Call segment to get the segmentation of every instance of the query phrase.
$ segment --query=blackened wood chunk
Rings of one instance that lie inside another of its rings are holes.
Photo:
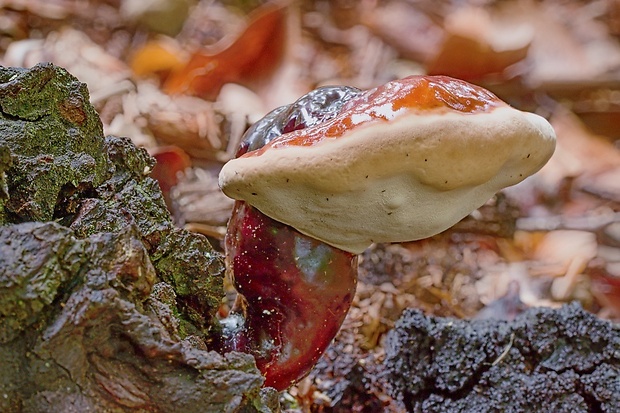
[[[394,397],[398,398],[410,412],[523,412],[527,411],[580,412],[615,412],[620,404],[620,328],[585,311],[577,304],[569,304],[558,309],[536,308],[526,311],[510,322],[490,319],[470,321],[426,316],[418,310],[407,310],[388,335],[385,364]]]

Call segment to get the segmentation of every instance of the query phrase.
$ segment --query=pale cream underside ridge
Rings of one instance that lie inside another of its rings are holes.
[[[327,139],[314,146],[271,149],[258,156],[238,158],[227,163],[220,174],[220,185],[225,193],[232,198],[246,201],[270,217],[292,226],[303,233],[350,252],[360,253],[374,242],[400,242],[426,238],[445,230],[483,204],[500,189],[517,183],[540,169],[550,157],[555,147],[555,135],[550,125],[541,117],[505,106],[486,113],[464,115],[455,113],[403,115],[390,123],[376,122],[358,127],[355,132],[337,139]]]

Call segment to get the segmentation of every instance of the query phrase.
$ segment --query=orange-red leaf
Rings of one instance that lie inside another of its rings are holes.
[[[208,99],[214,99],[224,84],[233,82],[248,86],[252,86],[263,81],[273,74],[280,64],[284,55],[287,33],[287,4],[283,2],[272,2],[262,6],[251,15],[245,31],[228,47],[219,47],[218,51],[214,52],[210,49],[204,48],[195,52],[184,67],[173,72],[167,80],[164,86],[164,90],[169,93],[183,93],[195,95]]]
[[[191,166],[191,161],[187,153],[180,148],[175,146],[164,146],[152,149],[151,154],[157,161],[151,173],[151,177],[157,180],[159,184],[165,199],[168,201],[169,193],[172,187],[174,187],[178,182],[179,173],[181,173]]]

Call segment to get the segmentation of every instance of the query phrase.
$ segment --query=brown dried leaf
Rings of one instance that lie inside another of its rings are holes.
[[[471,80],[494,74],[500,74],[508,67],[526,58],[533,34],[531,26],[524,21],[515,21],[500,19],[492,15],[483,8],[472,8],[457,9],[447,17],[444,23],[445,39],[436,55],[426,63],[428,74],[443,74],[461,78]]]
[[[436,24],[427,14],[418,10],[407,2],[389,2],[379,7],[370,9],[365,11],[361,19],[362,23],[369,28],[372,33],[397,50],[403,57],[420,62],[426,61],[434,55],[444,36],[443,29]]]
[[[610,36],[608,28],[592,15],[592,9],[588,10],[588,2],[577,2],[571,6],[555,2],[506,2],[505,12],[526,20],[535,28],[535,35],[527,58],[532,64],[527,76],[527,81],[533,85],[566,81],[586,81],[598,78],[620,65],[620,47],[617,41]]]
[[[131,100],[135,105],[131,109],[135,114],[135,123],[145,123],[148,130],[159,142],[180,147],[192,157],[213,160],[217,158],[217,152],[226,149],[226,138],[222,136],[219,122],[212,103],[195,97],[187,96],[176,96],[172,97],[164,94],[151,83],[143,82],[138,83],[137,93],[128,96],[126,100]]]
[[[205,234],[209,231],[222,233],[221,229],[225,230],[225,226],[231,215],[234,201],[223,194],[218,185],[217,169],[205,169],[198,167],[194,167],[187,170],[180,182],[174,187],[171,194],[176,210],[186,224],[186,228]]]
[[[608,174],[618,169],[620,162],[620,151],[605,138],[592,134],[580,121],[575,115],[560,107],[552,116],[551,121],[557,135],[557,145],[555,153],[538,175],[549,187],[559,188],[562,180],[569,178],[580,178],[580,186],[592,185],[592,178],[600,174]],[[613,180],[608,180],[611,185],[609,191],[614,192]],[[603,185],[605,180],[598,183]],[[598,184],[599,192],[602,188]]]

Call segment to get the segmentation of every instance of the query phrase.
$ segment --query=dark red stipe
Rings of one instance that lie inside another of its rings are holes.
[[[357,275],[357,256],[330,246],[300,233],[291,227],[271,219],[244,202],[236,201],[226,237],[226,251],[227,267],[239,294],[229,317],[223,320],[222,352],[239,351],[253,354],[258,367],[266,379],[265,385],[282,391],[306,375],[318,360],[338,331],[348,311],[355,292]]]

